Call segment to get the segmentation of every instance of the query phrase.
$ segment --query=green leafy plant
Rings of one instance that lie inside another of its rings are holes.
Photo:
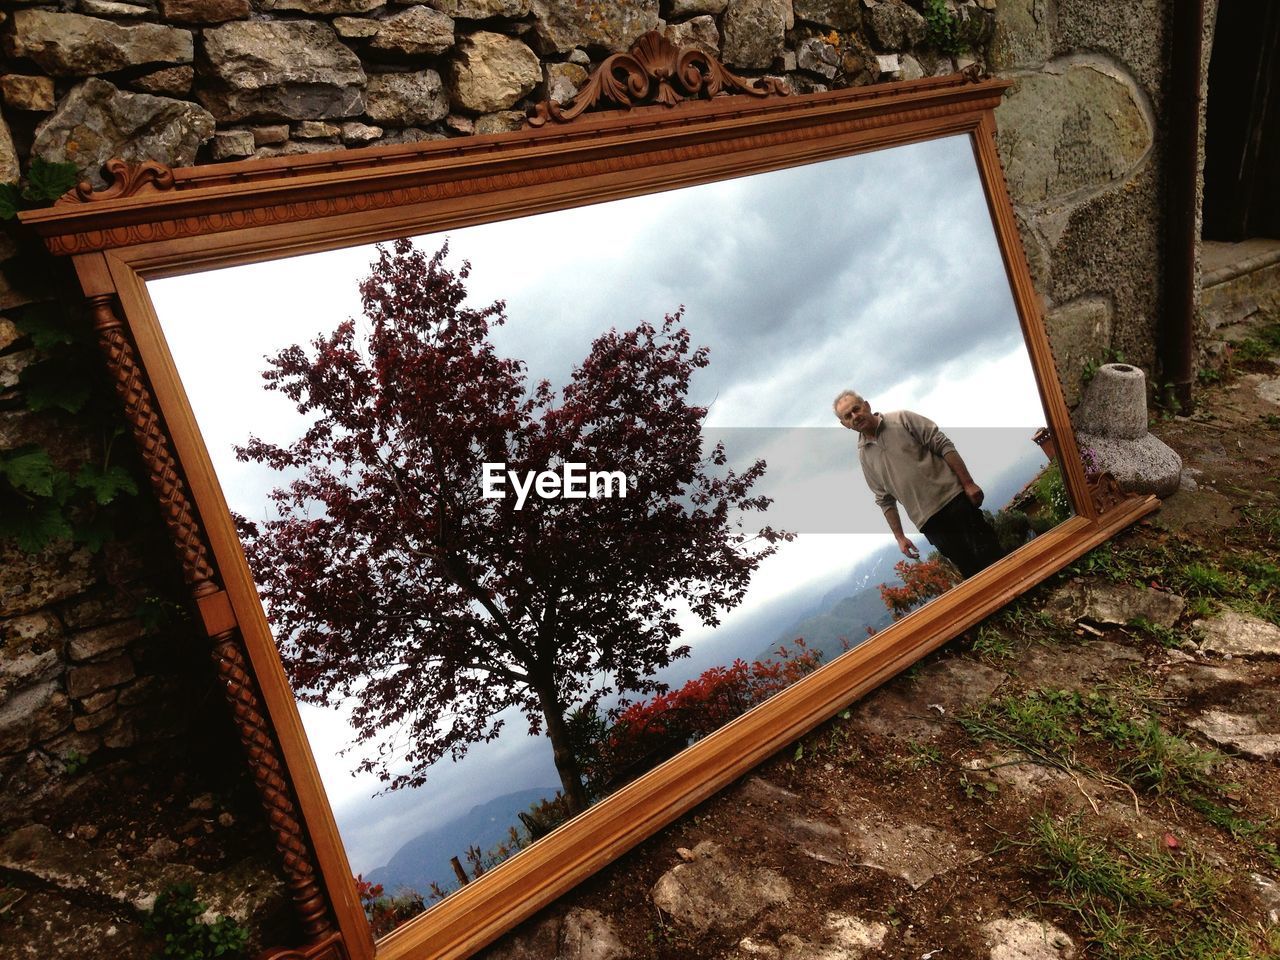
[[[81,770],[87,762],[88,758],[76,750],[72,749],[62,757],[62,761],[65,773],[70,776],[75,774]]]
[[[45,206],[55,201],[74,186],[79,179],[75,163],[54,163],[35,156],[31,162],[25,180],[0,184],[0,219],[6,220],[13,219],[20,210]]]
[[[194,888],[189,882],[166,887],[157,898],[153,910],[144,923],[145,929],[162,940],[162,947],[156,956],[165,960],[211,960],[215,958],[243,958],[249,938],[249,930],[231,917],[222,917],[210,923],[202,919],[208,908],[194,898]]]
[[[948,7],[946,0],[925,0],[923,15],[927,26],[925,42],[946,55],[954,56],[964,49],[957,18]]]

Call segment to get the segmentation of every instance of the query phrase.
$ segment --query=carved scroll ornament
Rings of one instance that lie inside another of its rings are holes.
[[[76,203],[96,202],[126,197],[148,190],[156,191],[173,189],[175,183],[172,171],[166,164],[151,160],[135,163],[118,158],[112,158],[103,165],[103,170],[111,182],[104,188],[98,189],[88,180],[82,181],[56,201],[55,206]]]
[[[549,120],[567,123],[604,100],[625,108],[651,103],[673,106],[683,101],[733,92],[757,97],[784,96],[791,93],[785,82],[774,78],[743,78],[730,71],[714,57],[696,47],[676,48],[661,32],[649,31],[640,37],[628,52],[614,54],[603,61],[566,108],[550,98],[538,105],[528,120],[530,126],[542,126]]]

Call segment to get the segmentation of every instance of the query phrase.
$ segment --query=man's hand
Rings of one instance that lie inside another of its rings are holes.
[[[974,506],[979,507],[982,505],[984,498],[984,491],[975,483],[971,482],[963,485],[963,491]]]
[[[904,535],[899,535],[897,538],[898,545],[902,553],[909,558],[914,559],[919,559],[919,552],[915,545]]]

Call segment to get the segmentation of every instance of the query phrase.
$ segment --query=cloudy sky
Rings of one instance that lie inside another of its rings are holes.
[[[886,539],[883,520],[858,476],[855,437],[832,419],[831,400],[843,387],[858,389],[880,410],[911,408],[937,421],[956,441],[980,484],[1015,488],[1033,476],[1044,462],[1029,438],[1044,418],[968,139],[961,136],[628,200],[448,232],[452,264],[472,263],[468,287],[473,306],[506,299],[508,323],[492,334],[499,352],[527,361],[530,378],[562,383],[599,333],[661,318],[681,306],[695,343],[708,345],[712,364],[694,379],[690,401],[709,407],[707,434],[725,439],[736,458],[767,458],[766,490],[777,498],[769,522],[801,533],[759,570],[746,600],[726,621],[742,622],[764,606],[801,589],[820,592]],[[267,491],[282,481],[260,465],[236,463],[231,448],[252,434],[283,444],[297,438],[302,422],[286,398],[262,390],[263,357],[359,315],[358,281],[367,274],[372,249],[352,249],[153,282],[148,287],[231,508],[250,516],[264,516]],[[558,783],[546,743],[528,739],[520,722],[458,764],[439,765],[425,788],[371,799],[377,782],[349,775],[355,760],[338,752],[350,738],[342,712],[303,707],[303,716],[355,871],[380,866],[407,839],[501,793]],[[710,642],[711,633],[690,622],[686,643]],[[427,234],[417,242],[434,251],[445,237]]]

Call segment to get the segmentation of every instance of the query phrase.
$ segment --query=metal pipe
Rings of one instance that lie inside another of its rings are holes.
[[[1169,137],[1166,145],[1167,155],[1169,213],[1166,223],[1165,289],[1163,319],[1157,330],[1161,380],[1165,395],[1163,399],[1184,414],[1193,410],[1195,297],[1198,281],[1196,273],[1196,254],[1199,241],[1197,199],[1203,41],[1206,0],[1174,0],[1168,95]]]

